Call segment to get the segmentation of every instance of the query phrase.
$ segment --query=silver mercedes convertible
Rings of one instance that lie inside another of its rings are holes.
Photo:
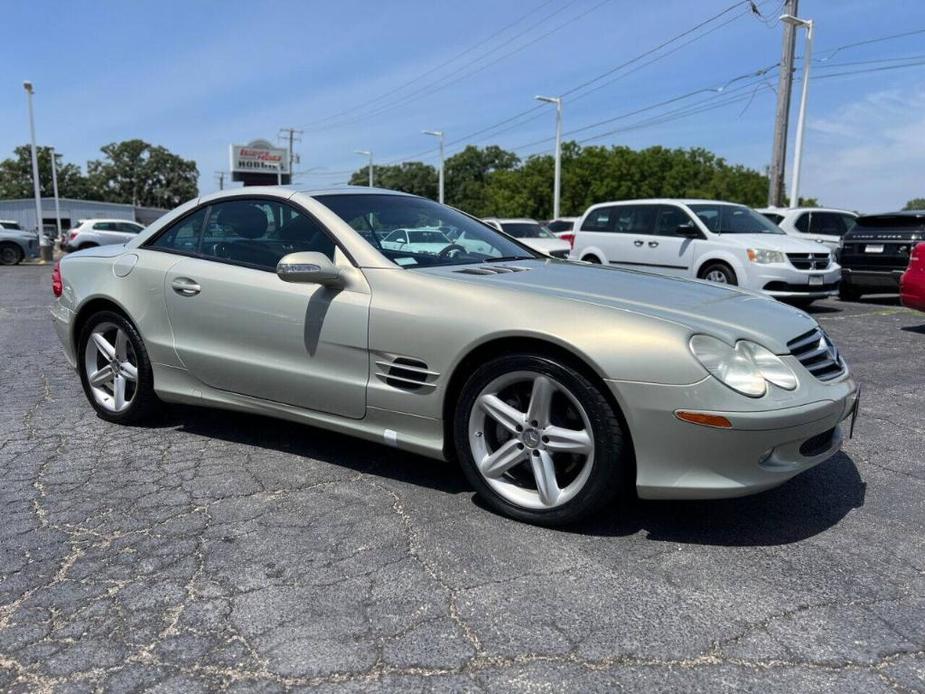
[[[76,368],[90,404],[103,419],[127,425],[153,415],[166,402],[212,406],[272,416],[353,435],[425,456],[458,461],[475,490],[496,510],[525,521],[555,526],[617,505],[622,491],[648,498],[713,498],[743,495],[774,487],[835,454],[857,409],[858,389],[837,349],[814,320],[801,311],[742,289],[556,259],[543,255],[459,211],[419,197],[368,188],[304,191],[272,187],[239,189],[192,200],[168,214],[125,245],[94,248],[68,255],[55,270],[53,319],[69,361]]]

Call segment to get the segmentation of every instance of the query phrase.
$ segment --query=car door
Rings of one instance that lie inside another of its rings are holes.
[[[177,356],[193,376],[212,388],[352,418],[365,416],[368,373],[368,320],[370,295],[360,272],[355,273],[357,281],[343,289],[283,282],[275,273],[276,262],[289,252],[318,250],[342,266],[350,265],[325,228],[306,213],[276,199],[239,199],[212,204],[191,254],[189,240],[174,242],[164,233],[151,246],[161,243],[169,253],[176,242],[185,256],[166,272],[164,293]]]
[[[113,224],[118,235],[120,239],[119,243],[126,243],[132,240],[139,232],[142,228],[130,222],[118,222]]]
[[[123,235],[117,227],[117,222],[95,222],[92,228],[97,242],[101,245],[121,244],[126,242],[123,239]]]
[[[624,219],[628,219],[624,211],[630,206],[618,205],[607,205],[592,209],[582,220],[580,229],[575,239],[574,256],[582,260],[592,257],[606,263],[619,266],[630,260],[631,238],[616,224],[622,213]]]
[[[617,236],[627,239],[623,242],[624,251],[619,264],[635,269],[664,274],[669,270],[660,260],[659,248],[660,240],[655,233],[655,219],[660,206],[652,204],[637,204],[618,206],[615,230]]]
[[[678,228],[685,225],[697,226],[683,209],[674,205],[661,205],[656,209],[654,224],[654,240],[646,240],[647,257],[656,267],[654,271],[675,276],[690,276],[695,246],[698,240],[678,234]]]

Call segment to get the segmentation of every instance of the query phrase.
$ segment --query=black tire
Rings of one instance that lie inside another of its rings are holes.
[[[7,243],[0,243],[0,265],[5,265],[10,266],[18,264],[23,260],[24,256],[23,250],[15,243],[5,242]]]
[[[586,262],[593,264],[602,264],[602,262],[597,256],[593,255],[588,255],[580,259]]]
[[[532,354],[497,357],[480,366],[469,378],[463,388],[454,413],[454,443],[458,459],[468,480],[485,503],[500,513],[520,521],[546,526],[558,526],[572,524],[609,506],[615,506],[615,501],[634,482],[628,473],[632,470],[632,453],[620,419],[599,387],[582,374],[554,357]],[[504,498],[488,484],[477,468],[469,441],[469,417],[482,390],[497,377],[520,371],[530,371],[553,378],[568,389],[585,410],[591,427],[594,450],[589,477],[575,496],[562,505],[549,509],[532,509],[517,505]]]
[[[856,287],[842,282],[839,287],[839,299],[843,301],[858,301],[863,295],[861,291]]]
[[[724,262],[718,261],[709,262],[702,268],[698,274],[698,278],[709,281],[707,278],[712,272],[720,272],[726,279],[725,283],[734,286],[738,285],[736,274],[732,268]],[[715,282],[719,284],[724,284],[721,282]]]
[[[153,374],[150,361],[143,340],[133,325],[122,314],[112,311],[101,311],[90,316],[83,326],[78,341],[77,359],[78,371],[85,394],[89,402],[99,417],[107,421],[119,424],[134,424],[150,419],[161,409],[162,404],[155,394],[153,387]],[[87,343],[95,327],[106,322],[114,324],[126,333],[135,355],[138,378],[130,405],[122,412],[111,412],[99,404],[94,397],[90,388],[84,362]]]

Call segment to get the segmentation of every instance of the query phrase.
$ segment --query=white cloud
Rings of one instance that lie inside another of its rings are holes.
[[[824,204],[871,212],[895,210],[903,206],[908,199],[925,195],[925,85],[900,89],[890,89],[869,93],[826,115],[809,121],[801,193],[819,198]]]

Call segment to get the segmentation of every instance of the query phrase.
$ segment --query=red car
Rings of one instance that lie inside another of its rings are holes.
[[[908,267],[900,278],[900,294],[903,305],[925,312],[925,242],[916,244],[911,254]]]

